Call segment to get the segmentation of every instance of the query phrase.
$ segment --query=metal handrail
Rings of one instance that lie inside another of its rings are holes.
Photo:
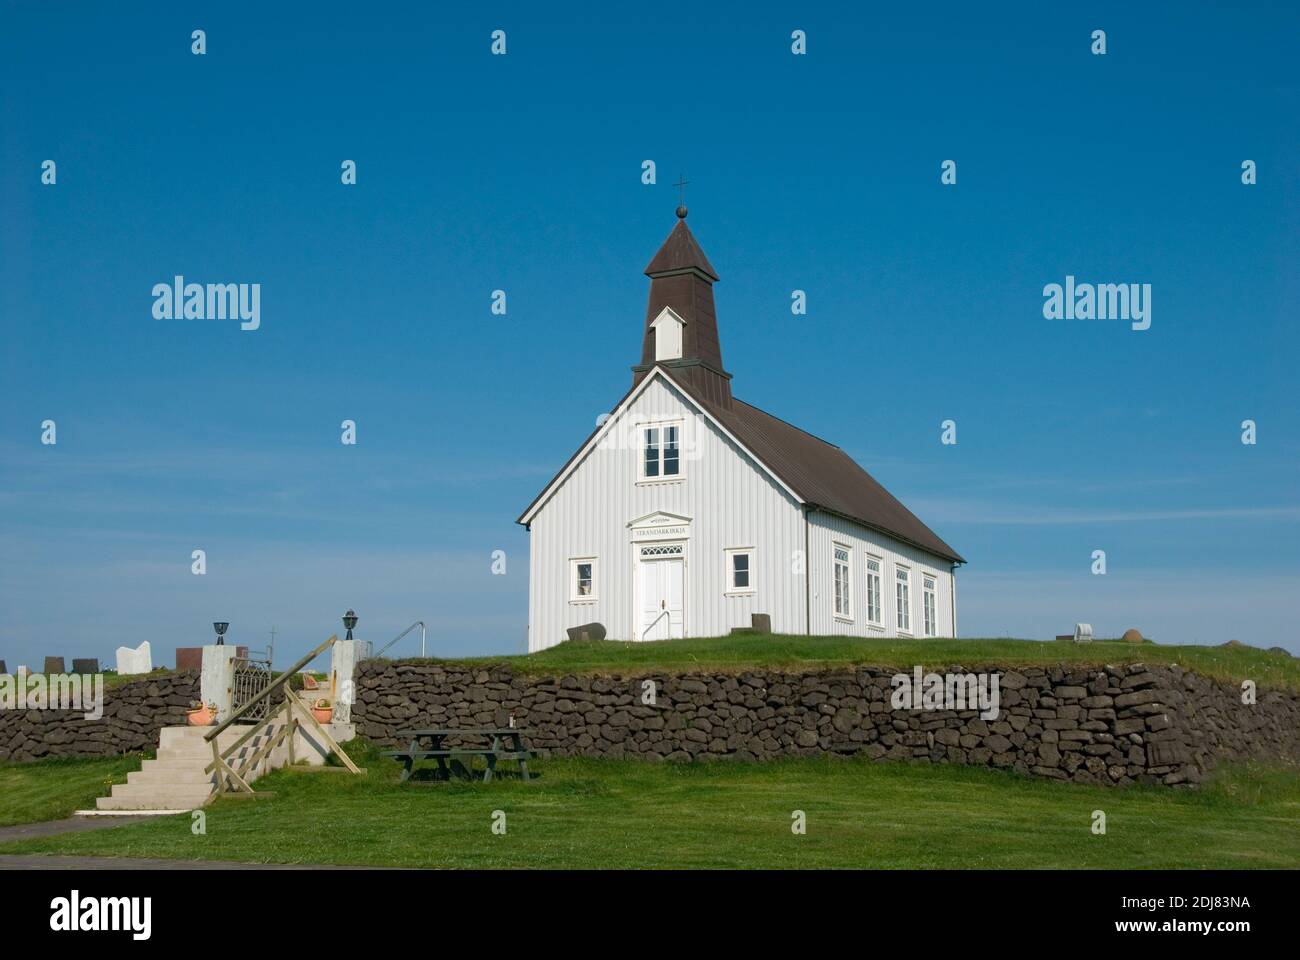
[[[296,664],[271,682],[268,686],[248,701],[238,710],[204,736],[204,741],[211,742],[237,720],[243,716],[255,705],[281,687],[295,674],[337,641],[337,634],[331,637],[305,656]]]
[[[421,629],[421,658],[425,657],[426,643],[425,645],[426,631],[425,623],[421,620],[417,620],[399,634],[376,653],[372,655],[376,659],[400,640],[408,634],[418,625]]]

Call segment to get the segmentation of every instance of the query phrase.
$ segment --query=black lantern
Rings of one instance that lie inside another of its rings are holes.
[[[354,611],[349,609],[343,617],[342,620],[347,632],[346,640],[349,641],[353,640],[352,632],[358,622],[358,618]]]
[[[228,628],[229,624],[228,622],[214,622],[213,627],[217,636],[217,645],[224,645],[224,636]]]

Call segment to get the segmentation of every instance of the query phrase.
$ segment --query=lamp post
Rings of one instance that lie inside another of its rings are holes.
[[[343,617],[342,620],[347,632],[346,641],[352,641],[353,637],[352,632],[358,622],[358,618],[354,611],[349,609]]]
[[[229,624],[228,622],[214,622],[213,627],[217,636],[217,645],[224,645],[224,636],[228,628]]]

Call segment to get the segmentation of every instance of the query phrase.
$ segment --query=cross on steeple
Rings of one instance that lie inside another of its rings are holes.
[[[678,218],[683,219],[687,216],[687,210],[684,200],[684,196],[685,186],[691,182],[686,180],[683,174],[679,174],[679,180],[674,184],[679,190],[679,206],[676,211]]]

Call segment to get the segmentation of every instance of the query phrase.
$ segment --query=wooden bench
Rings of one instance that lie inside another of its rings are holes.
[[[399,782],[405,782],[411,777],[416,761],[428,759],[437,760],[439,780],[449,779],[454,771],[472,777],[472,768],[459,762],[461,758],[484,757],[486,765],[482,782],[490,782],[495,774],[497,761],[505,760],[518,762],[522,779],[529,782],[532,778],[527,766],[528,760],[537,758],[537,753],[524,747],[522,737],[527,731],[516,728],[486,729],[456,729],[440,728],[399,731],[398,737],[410,737],[409,746],[403,750],[384,751],[382,755],[403,762],[403,769]],[[487,739],[491,742],[486,746],[444,747],[444,740],[458,737]],[[430,744],[426,747],[420,743],[425,740]]]

